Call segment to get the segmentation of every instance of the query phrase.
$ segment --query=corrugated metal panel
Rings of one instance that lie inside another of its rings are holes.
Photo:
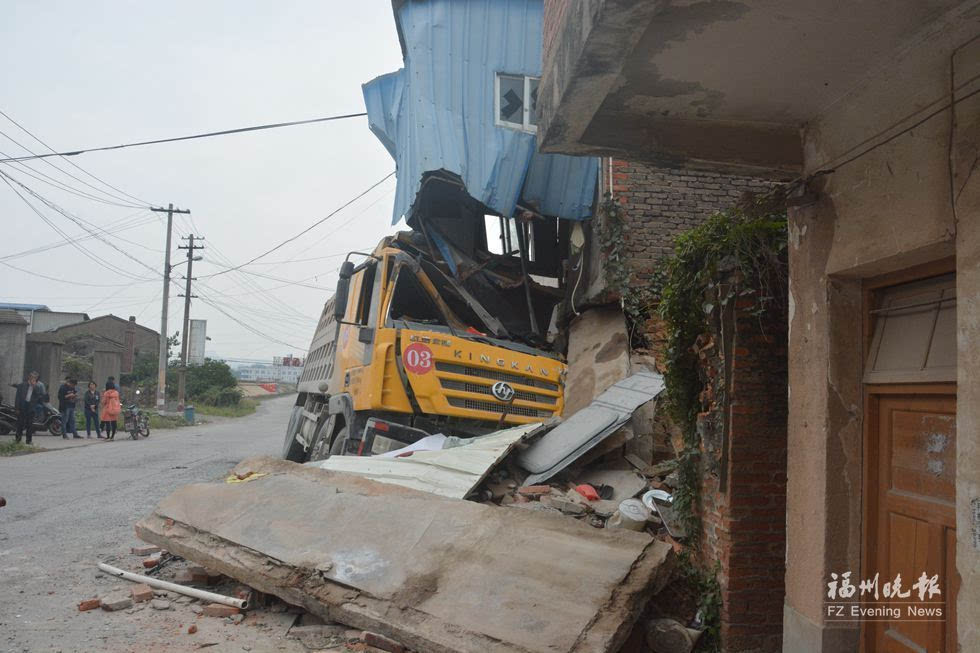
[[[333,456],[321,461],[306,463],[318,468],[355,474],[375,481],[403,486],[447,497],[459,499],[465,498],[512,449],[521,440],[547,427],[543,424],[536,423],[503,430],[474,439],[472,443],[461,446],[433,451],[414,451],[410,457],[398,458],[379,456],[364,457],[350,456]]]
[[[468,193],[502,215],[512,216],[519,198],[534,202],[541,213],[576,220],[590,216],[599,160],[592,158],[537,153],[536,135],[495,125],[494,94],[496,72],[539,77],[541,72],[542,0],[430,0],[404,3],[396,12],[404,45],[404,69],[379,77],[363,86],[370,127],[397,161],[398,181],[393,216],[395,223],[412,208],[424,172],[444,170],[457,174],[465,183]]]

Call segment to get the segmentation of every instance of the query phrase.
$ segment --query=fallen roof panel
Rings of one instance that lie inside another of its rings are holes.
[[[411,456],[396,458],[384,456],[332,456],[324,460],[307,464],[322,469],[351,473],[380,482],[399,485],[451,498],[462,499],[469,495],[495,466],[511,451],[518,442],[548,427],[540,422],[511,428],[483,436],[466,445],[433,451],[414,451]]]
[[[381,632],[420,652],[502,653],[609,652],[620,648],[647,599],[667,582],[673,561],[671,547],[644,534],[615,529],[597,529],[566,517],[445,498],[392,485],[270,458],[242,462],[235,472],[267,474],[249,482],[200,484],[180,487],[135,527],[140,538],[334,621]]]
[[[518,464],[532,474],[525,480],[525,484],[535,484],[547,480],[570,465],[628,421],[640,406],[656,398],[665,388],[663,377],[658,373],[642,371],[618,382],[533,444],[518,456]]]

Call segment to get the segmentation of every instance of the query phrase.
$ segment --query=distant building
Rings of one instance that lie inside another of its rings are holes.
[[[290,356],[285,357],[274,357],[272,365],[254,365],[239,367],[235,372],[239,380],[249,382],[274,383],[286,383],[297,384],[303,371],[303,360]]]
[[[0,303],[0,310],[10,310],[15,312],[27,321],[27,333],[37,333],[51,331],[63,326],[79,323],[89,320],[89,316],[85,313],[52,311],[48,306],[39,304]]]
[[[110,374],[116,376],[120,373],[128,373],[132,371],[134,361],[138,356],[147,354],[157,356],[159,352],[160,336],[156,331],[136,323],[136,318],[132,316],[127,320],[111,314],[61,327],[50,332],[65,342],[67,348],[78,355],[86,356],[95,351],[106,351],[106,348],[96,345],[107,344],[114,345],[108,349],[119,352],[118,369],[114,363],[109,364]]]

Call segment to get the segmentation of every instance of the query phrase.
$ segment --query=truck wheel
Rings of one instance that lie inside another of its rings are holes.
[[[341,429],[339,430],[335,437],[330,449],[330,456],[339,455],[344,455],[346,452],[346,447],[349,430],[346,425]]]
[[[286,460],[299,463],[305,462],[306,456],[303,446],[296,438],[302,418],[303,407],[296,406],[293,411],[287,427],[282,456]]]

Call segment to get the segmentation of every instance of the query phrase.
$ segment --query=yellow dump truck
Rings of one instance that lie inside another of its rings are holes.
[[[500,336],[509,333],[495,314],[503,312],[478,301],[464,286],[440,270],[412,241],[411,232],[385,238],[372,253],[351,252],[342,265],[336,294],[326,303],[309,350],[285,437],[283,457],[298,462],[322,459],[336,454],[371,455],[397,449],[432,433],[473,437],[507,426],[543,421],[562,414],[565,365],[559,357],[515,339]]]

